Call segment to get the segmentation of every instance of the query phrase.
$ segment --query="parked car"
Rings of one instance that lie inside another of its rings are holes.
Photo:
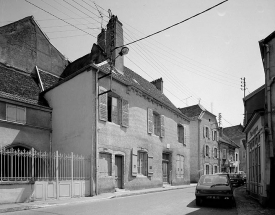
[[[229,174],[231,184],[234,186],[240,186],[244,184],[244,182],[243,178],[241,174],[231,174],[233,173]]]
[[[234,204],[233,189],[233,188],[230,182],[230,179],[227,173],[219,173],[221,174],[206,175],[202,175],[199,180],[197,184],[195,193],[196,199],[196,205],[201,205],[203,201],[207,199],[218,200],[222,200],[227,201],[232,205]]]

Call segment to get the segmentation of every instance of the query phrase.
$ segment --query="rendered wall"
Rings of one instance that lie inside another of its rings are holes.
[[[50,151],[50,143],[51,121],[51,114],[50,110],[46,111],[29,107],[26,107],[26,124],[23,125],[18,123],[6,121],[6,106],[7,102],[0,101],[0,135],[1,137],[0,142],[0,146],[20,145],[25,146],[29,148],[33,148],[40,151]],[[20,105],[23,106],[23,104]]]
[[[186,184],[190,184],[190,144],[184,145],[178,142],[177,123],[185,124],[188,125],[189,123],[176,115],[162,106],[158,105],[150,100],[144,97],[138,92],[134,90],[127,91],[127,88],[121,84],[113,80],[112,86],[115,92],[124,99],[126,99],[129,103],[129,127],[126,128],[111,122],[99,121],[99,147],[114,151],[120,151],[125,154],[124,188],[131,190],[158,187],[162,186],[163,182],[162,175],[162,153],[166,152],[170,153],[172,172],[172,178],[171,182],[173,185]],[[148,153],[153,155],[153,177],[137,176],[132,176],[131,161],[133,147],[146,149]],[[165,137],[161,138],[153,134],[147,134],[147,108],[150,108],[162,115],[165,115]],[[176,178],[176,157],[178,153],[185,156],[184,178]],[[102,184],[100,192],[105,192],[110,189],[110,184],[112,185],[114,191],[114,180],[100,178],[100,180],[112,180],[106,185],[106,189]],[[103,80],[99,83],[106,89],[108,89],[108,81]],[[169,143],[170,148],[166,148]]]

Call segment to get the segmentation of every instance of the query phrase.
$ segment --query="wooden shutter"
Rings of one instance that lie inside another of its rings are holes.
[[[108,112],[107,111],[107,92],[106,94],[100,95],[99,98],[99,119],[103,121],[107,121]],[[99,89],[99,94],[104,92],[107,90],[105,89],[104,88],[100,86]]]
[[[152,176],[153,174],[153,155],[152,154],[148,154],[148,176]]]
[[[176,174],[178,178],[180,175],[180,155],[177,155],[176,160]]]
[[[14,121],[12,122],[16,121],[16,106],[11,105],[7,105],[7,116],[6,114],[7,121]]]
[[[16,116],[17,122],[25,124],[26,122],[26,108],[22,107],[17,107]]]
[[[148,107],[147,114],[147,129],[148,133],[153,133],[153,110],[149,108]]]
[[[181,160],[180,158],[181,172],[181,177],[183,177],[184,173],[184,156],[180,156]]]
[[[137,176],[137,170],[138,172],[137,165],[137,148],[133,148],[132,151],[132,176]]]
[[[161,128],[160,131],[160,137],[164,137],[165,135],[165,128],[164,119],[164,115],[160,115],[160,124]]]
[[[122,115],[121,113],[122,119],[122,126],[127,127],[129,127],[129,104],[127,100],[122,99]]]

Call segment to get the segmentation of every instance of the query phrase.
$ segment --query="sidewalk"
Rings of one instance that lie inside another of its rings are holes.
[[[246,187],[244,186],[237,188],[234,190],[234,194],[236,203],[236,207],[238,212],[238,215],[257,215],[261,214],[266,215],[274,215],[275,213],[275,209],[268,208],[264,208],[260,205],[258,201],[253,198],[246,193]]]
[[[64,205],[71,204],[75,204],[87,202],[92,202],[96,201],[109,199],[114,198],[130,196],[137,195],[152,193],[156,192],[160,192],[178,189],[183,189],[196,186],[196,184],[189,184],[191,185],[171,186],[166,186],[158,188],[147,189],[132,191],[127,191],[122,190],[117,192],[111,193],[104,193],[97,196],[89,197],[73,198],[69,198],[56,200],[38,201],[26,203],[22,203],[6,204],[0,205],[0,213],[4,213],[17,211],[28,210],[47,207]]]

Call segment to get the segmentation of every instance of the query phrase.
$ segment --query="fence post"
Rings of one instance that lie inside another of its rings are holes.
[[[59,199],[59,172],[58,157],[58,151],[56,151],[56,198]]]
[[[73,197],[73,186],[74,188],[73,183],[74,174],[73,169],[74,169],[73,166],[74,162],[73,164],[74,161],[73,158],[73,152],[71,152],[71,197]]]
[[[34,181],[34,148],[32,148],[32,181]]]

